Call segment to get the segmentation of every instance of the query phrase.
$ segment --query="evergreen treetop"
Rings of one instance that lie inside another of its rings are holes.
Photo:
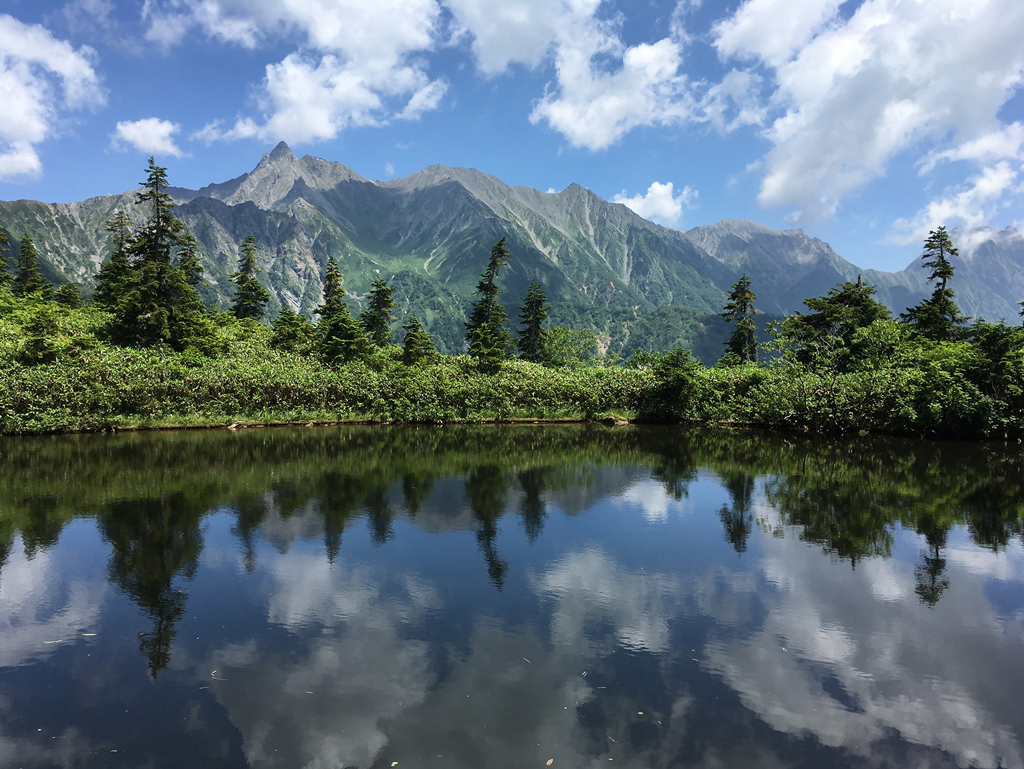
[[[257,245],[254,235],[247,235],[239,249],[239,267],[229,278],[236,286],[236,296],[232,311],[237,318],[260,320],[271,297],[269,291],[258,282],[256,275],[262,271],[257,265]]]
[[[961,328],[968,319],[956,304],[954,291],[947,287],[947,283],[954,275],[954,267],[947,257],[959,255],[943,225],[936,230],[931,231],[925,241],[922,257],[924,267],[932,270],[927,280],[938,283],[932,296],[900,315],[901,320],[913,327],[916,332],[927,339],[938,341],[951,341],[962,336]]]
[[[532,281],[528,289],[519,316],[522,323],[522,327],[518,334],[516,344],[520,357],[527,361],[535,363],[543,363],[545,359],[545,331],[542,326],[543,322],[548,318],[548,308],[546,304],[546,294],[543,288],[537,281]]]
[[[278,318],[273,322],[273,331],[270,342],[271,347],[290,352],[301,352],[306,351],[313,337],[313,326],[305,316],[295,313],[286,300],[280,307]]]
[[[757,362],[757,350],[755,316],[761,313],[753,307],[757,298],[751,288],[751,279],[745,273],[733,286],[729,296],[729,300],[720,316],[727,321],[735,323],[734,331],[726,342],[728,352],[737,357],[740,363]]]
[[[958,256],[958,250],[953,247],[950,237],[944,226],[940,226],[937,230],[931,231],[925,241],[922,257],[924,267],[932,270],[927,281],[932,282],[938,281],[940,289],[945,290],[947,286],[947,281],[953,277],[954,268],[948,260],[948,256]]]
[[[318,351],[325,360],[332,363],[344,363],[355,360],[365,359],[371,353],[371,345],[362,326],[351,314],[347,304],[339,299],[330,316],[321,320],[318,326],[319,336]]]
[[[851,343],[857,330],[868,327],[874,322],[892,318],[888,308],[873,298],[877,290],[858,279],[857,283],[845,282],[830,290],[825,296],[807,299],[803,303],[813,312],[805,313],[796,312],[781,323],[781,337],[784,342],[796,348],[796,358],[805,364],[823,354],[841,368],[849,356]]]
[[[392,319],[391,312],[397,304],[392,296],[394,288],[390,286],[387,280],[378,277],[372,283],[367,307],[360,317],[360,321],[369,336],[371,342],[378,347],[383,347],[390,343],[391,339],[390,324]]]
[[[135,254],[144,261],[170,265],[172,261],[172,254],[181,244],[181,239],[184,233],[184,226],[172,213],[175,205],[171,197],[166,191],[168,185],[166,169],[156,165],[152,155],[148,161],[148,173],[146,181],[142,182],[142,190],[136,194],[136,205],[148,205],[150,212],[148,219],[136,236],[136,242],[133,249]]]
[[[102,263],[96,278],[96,288],[93,299],[94,304],[104,309],[113,310],[125,289],[125,283],[130,277],[129,257],[134,248],[134,238],[131,221],[123,210],[117,210],[113,219],[105,222],[105,229],[110,233],[114,250],[106,262]]]
[[[480,297],[472,306],[469,317],[465,324],[467,331],[466,338],[469,343],[469,354],[493,368],[508,357],[510,345],[510,335],[506,325],[508,317],[497,297],[502,293],[496,282],[501,269],[510,259],[510,255],[505,245],[507,239],[503,238],[492,246],[491,257],[474,294]]]
[[[320,316],[321,322],[329,321],[344,303],[343,284],[343,278],[336,262],[333,257],[329,257],[327,263],[324,279],[323,298],[323,303],[317,308],[317,312]]]
[[[13,281],[13,276],[7,271],[7,259],[5,254],[9,249],[9,239],[6,232],[0,231],[0,289],[5,288],[10,288]]]
[[[181,239],[181,248],[178,254],[178,266],[182,271],[187,282],[197,289],[202,285],[206,285],[203,280],[204,270],[198,248],[198,243],[194,235],[185,232]]]
[[[435,354],[435,347],[429,334],[422,326],[417,316],[412,315],[402,327],[405,332],[403,344],[403,362],[407,365],[412,365]]]
[[[114,313],[112,336],[120,345],[145,346],[166,343],[180,350],[189,347],[202,351],[212,351],[216,343],[216,334],[199,294],[186,273],[174,263],[175,253],[188,243],[184,226],[173,214],[174,203],[166,192],[167,184],[166,169],[157,166],[151,156],[148,166],[149,173],[141,191],[136,194],[136,205],[149,205],[149,215],[143,225],[129,237],[127,217],[121,211],[108,225],[115,242],[115,255],[125,254],[127,269],[119,256],[110,260],[109,292],[104,285],[104,292],[110,294],[107,305]],[[124,270],[123,280],[116,279],[120,270]]]
[[[31,237],[28,233],[24,233],[21,239],[19,251],[16,261],[16,273],[14,279],[14,294],[23,297],[34,297],[42,299],[49,299],[52,291],[50,284],[43,277],[39,267],[37,250]]]
[[[82,307],[82,300],[78,289],[74,284],[69,282],[61,285],[57,290],[54,297],[55,301],[71,309],[76,309]]]
[[[323,303],[318,309],[320,320],[317,326],[317,351],[323,359],[333,363],[342,363],[367,357],[371,351],[371,346],[362,325],[353,317],[347,304],[344,299],[343,278],[334,257],[329,257],[324,279]]]

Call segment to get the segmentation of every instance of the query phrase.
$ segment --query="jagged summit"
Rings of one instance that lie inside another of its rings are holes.
[[[661,227],[575,183],[554,194],[507,183],[478,169],[433,165],[403,178],[381,181],[366,180],[346,165],[308,155],[297,158],[286,142],[279,142],[247,174],[197,190],[172,189],[179,217],[199,241],[207,274],[206,300],[223,306],[231,299],[239,245],[250,233],[258,239],[265,281],[275,299],[310,315],[320,303],[324,267],[329,256],[339,261],[350,297],[358,304],[377,275],[391,279],[404,314],[417,313],[444,350],[462,350],[464,309],[495,242],[504,236],[514,257],[502,287],[511,306],[535,278],[547,288],[550,302],[562,308],[556,323],[592,322],[596,331],[623,339],[637,319],[667,305],[685,306],[695,313],[719,313],[730,286],[745,272],[753,279],[759,309],[774,314],[802,309],[804,298],[823,294],[840,281],[862,278],[878,288],[878,297],[897,313],[932,292],[918,263],[899,273],[864,271],[835,253],[831,246],[797,229],[779,231],[748,220],[727,220],[682,231]],[[119,208],[140,216],[131,193],[49,206],[31,201],[0,203],[0,226],[9,233],[32,232],[55,280],[70,279],[89,289],[98,265],[111,251],[105,224]],[[958,245],[974,235],[981,239],[957,272],[957,298],[967,315],[1016,319],[1024,289],[1024,239],[1013,228],[998,232],[953,234]]]
[[[263,156],[273,162],[279,162],[283,160],[288,160],[293,161],[297,159],[293,152],[285,141],[280,141],[268,155],[266,152]]]

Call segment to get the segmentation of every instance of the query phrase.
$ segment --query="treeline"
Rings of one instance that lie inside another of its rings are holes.
[[[769,325],[770,341],[758,341],[754,287],[745,275],[734,285],[720,318],[733,330],[717,363],[707,368],[683,348],[667,352],[636,349],[625,359],[603,348],[593,330],[550,325],[551,312],[543,286],[534,281],[522,297],[516,325],[500,300],[502,272],[512,258],[503,239],[493,246],[465,322],[465,355],[440,355],[419,317],[394,318],[394,287],[382,277],[374,280],[362,313],[352,315],[337,262],[329,258],[315,323],[284,304],[271,324],[263,322],[272,296],[259,280],[258,244],[251,234],[241,244],[230,312],[205,306],[199,294],[205,277],[196,240],[174,215],[165,172],[152,160],[136,201],[147,213],[139,227],[121,210],[107,223],[113,250],[97,274],[95,296],[85,305],[72,283],[53,289],[42,276],[31,235],[23,234],[12,273],[0,268],[0,432],[46,432],[231,421],[364,420],[443,422],[518,419],[587,419],[617,417],[668,422],[738,422],[786,429],[996,437],[1019,436],[1024,425],[1024,331],[1018,327],[965,318],[955,303],[951,257],[957,253],[943,227],[929,234],[922,257],[936,291],[895,320],[868,284],[847,282],[805,303],[808,309]],[[401,319],[401,343],[391,332]]]

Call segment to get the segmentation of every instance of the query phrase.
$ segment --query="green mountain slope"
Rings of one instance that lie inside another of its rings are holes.
[[[531,280],[540,280],[557,309],[552,320],[587,325],[599,333],[604,347],[615,351],[707,342],[705,356],[716,356],[722,330],[713,319],[732,283],[744,272],[751,274],[761,310],[778,315],[802,308],[802,301],[863,272],[866,281],[878,285],[881,299],[897,312],[927,294],[923,272],[914,265],[899,273],[863,271],[800,230],[777,231],[752,222],[727,221],[682,232],[655,225],[575,184],[556,194],[510,185],[473,169],[432,166],[408,177],[385,182],[367,180],[342,164],[308,156],[298,158],[282,142],[248,174],[197,190],[171,188],[181,218],[198,239],[207,273],[206,301],[226,307],[234,289],[227,278],[236,267],[239,243],[250,233],[257,238],[262,278],[273,292],[273,311],[284,302],[311,316],[321,299],[322,278],[328,256],[338,259],[353,310],[360,311],[374,277],[386,277],[396,286],[397,318],[416,312],[444,351],[462,349],[462,320],[493,243],[505,236],[514,260],[501,280],[511,317]],[[0,226],[15,238],[27,231],[35,238],[50,280],[75,282],[89,292],[96,269],[110,250],[104,224],[120,208],[137,221],[142,216],[130,191],[70,204],[45,204],[33,201],[0,202]],[[994,318],[1011,315],[1011,292],[1024,283],[1024,241],[1008,232],[988,249],[978,248],[959,268],[956,289],[967,313]]]

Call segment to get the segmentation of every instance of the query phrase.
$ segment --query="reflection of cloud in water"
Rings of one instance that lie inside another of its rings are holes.
[[[207,669],[217,671],[212,688],[243,736],[243,750],[251,766],[314,767],[369,766],[387,742],[384,724],[424,699],[435,678],[429,668],[426,642],[407,638],[409,626],[438,604],[432,589],[411,578],[393,595],[387,594],[369,572],[329,565],[322,557],[300,553],[276,554],[268,564],[274,582],[268,608],[270,619],[300,634],[319,626],[322,634],[305,642],[291,637],[285,648],[304,648],[301,654],[285,656],[267,643],[229,646],[216,651]]]
[[[73,642],[82,632],[88,632],[96,626],[106,586],[106,580],[65,582],[58,556],[51,550],[38,552],[31,560],[25,557],[19,540],[15,544],[8,562],[4,565],[0,591],[0,667],[19,665],[33,658],[47,656],[62,646],[53,641]]]
[[[67,581],[61,556],[52,549],[37,552],[31,560],[24,555],[22,544],[19,537],[13,544],[11,555],[4,566],[0,588],[0,667],[11,667],[36,662],[77,641],[82,633],[96,631],[107,584],[105,579]],[[59,734],[42,737],[10,737],[0,732],[0,767],[54,766],[72,767],[81,765],[82,757],[97,749],[97,745],[74,728],[65,728]],[[18,703],[0,693],[0,724],[16,723]]]
[[[672,498],[666,490],[664,484],[647,477],[632,484],[622,492],[614,502],[621,505],[640,508],[646,520],[651,523],[663,523],[667,522],[670,510],[679,512],[683,510],[682,503]]]
[[[895,729],[909,742],[949,752],[961,767],[1024,767],[1017,735],[1022,723],[1014,693],[1024,689],[1024,642],[1018,626],[998,620],[981,591],[982,582],[965,569],[951,577],[956,589],[946,594],[934,610],[921,605],[913,591],[913,565],[891,560],[864,561],[856,570],[836,565],[788,533],[785,539],[764,538],[763,573],[771,587],[749,595],[748,601],[766,604],[765,620],[752,635],[711,640],[705,654],[706,664],[736,690],[744,704],[779,732],[814,737],[827,746],[841,747],[866,756]],[[719,599],[734,613],[735,592],[705,596],[704,609],[716,617]]]
[[[557,644],[573,644],[585,637],[584,624],[597,619],[613,623],[618,643],[628,648],[658,653],[669,649],[669,619],[677,613],[677,601],[681,588],[677,579],[658,574],[633,573],[623,570],[607,555],[597,550],[588,550],[569,554],[540,577],[532,580],[534,589],[543,596],[554,599],[556,604],[552,621],[552,641]]]
[[[950,564],[955,564],[971,574],[993,578],[1006,582],[1024,582],[1024,548],[1019,541],[1013,539],[1003,551],[996,553],[981,549],[969,543],[951,547],[944,551],[944,556]]]

